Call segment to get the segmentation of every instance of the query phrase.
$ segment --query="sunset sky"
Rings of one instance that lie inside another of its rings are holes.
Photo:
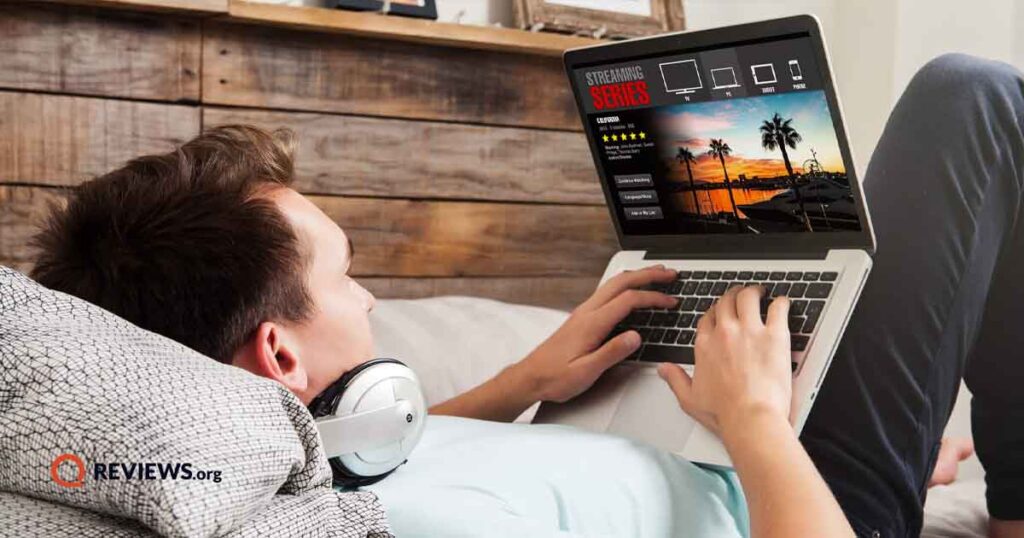
[[[823,91],[809,91],[672,106],[657,111],[656,122],[659,133],[658,148],[662,158],[670,162],[674,172],[672,180],[688,180],[685,169],[677,164],[674,157],[679,146],[688,146],[697,158],[697,163],[692,166],[695,181],[722,181],[723,177],[721,165],[718,159],[706,155],[710,138],[721,138],[733,149],[732,155],[726,161],[730,179],[735,180],[742,173],[749,177],[773,177],[786,174],[781,153],[778,149],[771,151],[762,148],[759,126],[777,112],[785,119],[793,118],[792,125],[803,138],[795,150],[787,148],[794,171],[800,172],[802,163],[811,157],[811,149],[815,149],[819,161],[827,172],[843,172],[844,168],[834,129]]]

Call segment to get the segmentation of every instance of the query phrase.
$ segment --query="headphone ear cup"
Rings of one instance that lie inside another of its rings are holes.
[[[329,459],[335,486],[352,488],[369,485],[380,481],[405,462],[421,436],[427,412],[426,404],[415,373],[401,362],[393,359],[375,359],[359,366],[346,374],[311,402],[310,407],[318,421],[318,426],[327,454],[336,456]]]
[[[374,484],[385,478],[397,469],[397,467],[386,472],[371,476],[362,476],[354,473],[345,466],[341,459],[336,457],[329,459],[333,477],[332,481],[334,486],[346,489],[353,489]],[[406,463],[403,460],[402,464]]]

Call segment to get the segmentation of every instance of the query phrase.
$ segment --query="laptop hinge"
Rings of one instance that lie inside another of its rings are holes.
[[[824,260],[827,256],[827,251],[778,252],[731,251],[702,253],[698,252],[675,252],[647,250],[644,255],[644,259],[659,260],[680,260],[749,259],[793,259]]]

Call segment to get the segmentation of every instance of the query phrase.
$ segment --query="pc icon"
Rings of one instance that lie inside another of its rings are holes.
[[[736,88],[740,86],[738,83],[734,69],[731,67],[726,67],[722,68],[716,68],[710,70],[714,90],[725,89]]]
[[[666,92],[677,94],[687,94],[692,93],[699,89],[703,88],[702,82],[695,58],[679,61],[660,63],[659,68],[661,72]]]

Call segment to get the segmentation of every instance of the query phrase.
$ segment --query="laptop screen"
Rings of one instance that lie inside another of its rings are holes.
[[[811,39],[806,33],[578,68],[572,72],[601,169],[624,235],[808,233],[862,230],[825,91],[823,73],[817,63]]]

